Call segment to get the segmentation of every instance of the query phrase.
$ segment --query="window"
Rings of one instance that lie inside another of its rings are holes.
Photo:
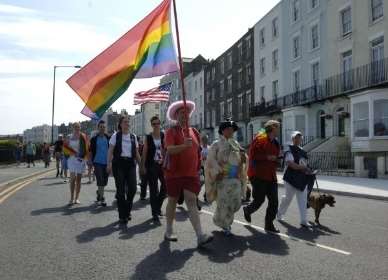
[[[206,114],[206,125],[204,126],[209,127],[210,127],[211,119],[211,115],[210,111],[207,111]]]
[[[238,46],[238,61],[239,63],[242,61],[243,53],[243,49],[242,44],[241,42]]]
[[[246,66],[246,83],[247,85],[251,83],[252,77],[252,69],[250,64]]]
[[[317,63],[313,63],[312,65],[311,74],[312,72],[311,78],[312,76],[312,85],[313,87],[317,87],[319,84],[319,79],[320,81],[319,74],[319,62],[315,62]]]
[[[203,99],[201,94],[200,96],[200,107],[204,106],[203,105]]]
[[[371,0],[372,22],[373,22],[383,17],[383,0]]]
[[[245,97],[246,105],[246,111],[248,117],[250,113],[251,103],[251,91],[247,91],[246,94],[246,99]]]
[[[212,90],[212,100],[214,101],[216,98],[216,91],[214,87]]]
[[[295,59],[300,57],[300,37],[299,35],[293,38],[293,58]]]
[[[372,82],[377,83],[378,83],[385,80],[385,67],[386,67],[384,59],[384,37],[380,37],[375,40],[371,42],[371,51],[372,73]]]
[[[199,122],[200,128],[203,128],[203,117],[201,112],[200,114],[200,118]]]
[[[212,72],[208,71],[207,70],[206,75],[207,84],[209,84],[211,79],[211,73]]]
[[[195,91],[199,90],[198,89],[198,81],[196,79],[195,84]]]
[[[278,80],[276,80],[272,82],[272,91],[273,99],[276,99],[278,96]]]
[[[220,72],[222,76],[224,73],[224,59],[222,58],[220,62]]]
[[[231,93],[232,91],[232,76],[230,76],[232,75],[228,76],[227,81],[227,87],[228,93]]]
[[[224,80],[220,81],[220,96],[221,98],[224,94]]]
[[[206,93],[206,98],[208,104],[211,100],[211,93],[209,92]]]
[[[351,50],[342,54],[342,68],[343,78],[344,90],[347,90],[352,88],[352,77],[351,73],[352,67],[352,52]]]
[[[293,88],[294,92],[296,92],[300,90],[300,71],[298,70],[294,72],[293,73]]]
[[[212,111],[212,127],[216,127],[216,111],[214,108]]]
[[[265,58],[261,58],[260,61],[260,75],[263,76],[265,75]]]
[[[352,32],[352,28],[351,11],[351,7],[349,7],[341,11],[342,35],[343,37],[351,33]]]
[[[295,22],[299,20],[300,14],[300,1],[298,0],[292,0],[292,18],[293,22]]]
[[[353,115],[354,137],[368,137],[369,135],[369,106],[368,102],[360,102],[362,103],[357,103],[353,105]]]
[[[204,78],[200,77],[200,88],[202,91],[203,87],[203,79]]]
[[[250,36],[245,40],[246,44],[246,58],[249,58],[251,54],[251,38]]]
[[[318,6],[319,2],[319,0],[310,0],[310,5],[311,3],[310,8],[312,9],[316,8]]]
[[[382,99],[378,100],[374,100],[374,136],[388,136],[388,99]]]
[[[384,59],[384,37],[380,37],[371,42],[371,55],[372,55],[371,59],[372,63],[378,62]]]
[[[311,28],[311,49],[313,50],[319,47],[319,32],[318,23]]]
[[[221,102],[220,105],[220,122],[222,122],[225,118],[225,111],[224,102]]]
[[[238,109],[237,107],[238,114],[238,118],[239,120],[243,119],[243,95],[241,94],[239,95],[238,96]]]
[[[272,53],[272,71],[274,72],[278,70],[278,50],[274,50]]]
[[[259,36],[259,44],[262,49],[265,45],[265,30],[263,27],[260,31]]]
[[[274,39],[278,37],[278,18],[274,18],[272,21],[272,38]]]
[[[264,99],[265,97],[265,86],[261,86],[260,89],[260,101]]]
[[[238,71],[237,84],[237,88],[240,89],[242,85],[243,75],[242,69],[239,69]]]
[[[159,103],[155,103],[155,110],[159,110]]]
[[[228,117],[232,117],[233,116],[232,107],[232,99],[228,99],[227,104],[227,113]]]
[[[216,69],[214,65],[212,68],[212,79],[214,80],[215,79]]]
[[[228,69],[231,69],[232,67],[232,53],[228,53],[227,56],[227,61]]]

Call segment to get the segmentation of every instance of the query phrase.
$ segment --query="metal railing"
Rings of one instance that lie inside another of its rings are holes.
[[[272,100],[254,105],[250,110],[251,117],[266,115],[278,112],[289,107],[305,105],[322,101],[343,95],[346,95],[359,90],[380,86],[388,83],[388,58],[358,67],[346,72],[332,76],[322,81],[321,84],[306,88],[281,97],[276,97]]]
[[[302,147],[312,142],[317,138],[313,136],[303,136],[303,139],[301,145]]]
[[[317,169],[321,171],[326,171],[349,170],[354,170],[354,153],[350,152],[313,152],[308,154],[308,162],[309,166],[313,169]]]

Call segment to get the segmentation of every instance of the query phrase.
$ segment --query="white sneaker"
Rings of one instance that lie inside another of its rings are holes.
[[[304,221],[305,222],[301,222],[300,225],[305,228],[312,228],[313,226],[310,222]]]
[[[172,233],[168,233],[166,232],[164,236],[165,240],[168,241],[173,242],[177,242],[178,240],[178,238],[176,234]]]
[[[80,200],[78,199],[76,200],[75,200],[74,204],[80,204]]]

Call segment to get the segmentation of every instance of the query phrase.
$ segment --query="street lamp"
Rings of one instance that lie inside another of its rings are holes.
[[[54,117],[55,99],[55,84],[56,72],[56,68],[81,68],[81,66],[77,65],[72,66],[62,65],[54,65],[53,72],[54,72],[53,79],[53,92],[52,109],[52,121],[51,138],[51,143],[54,144]]]

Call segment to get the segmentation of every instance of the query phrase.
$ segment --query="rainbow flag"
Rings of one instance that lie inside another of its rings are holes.
[[[228,163],[224,165],[223,170],[225,177],[230,178],[236,178],[238,177],[239,167],[238,165],[233,165]]]
[[[83,111],[86,115],[96,117],[101,117],[104,113],[128,88],[134,78],[148,78],[158,76],[177,71],[179,68],[172,33],[170,14],[171,0],[164,0],[160,5],[141,21],[119,39],[66,81],[69,85],[80,97],[85,103],[85,107]]]
[[[71,147],[65,143],[63,146],[63,152],[65,156],[72,156],[77,154],[77,152]]]

